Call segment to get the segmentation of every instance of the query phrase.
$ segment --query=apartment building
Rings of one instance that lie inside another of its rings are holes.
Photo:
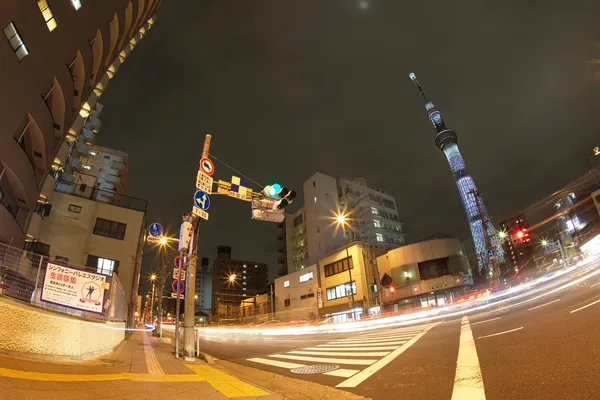
[[[365,179],[352,179],[344,177],[337,179],[321,173],[316,173],[303,184],[303,207],[292,213],[286,214],[286,219],[281,226],[282,232],[277,236],[281,243],[279,250],[283,255],[279,261],[284,267],[279,269],[283,272],[290,273],[317,263],[320,259],[344,246],[344,230],[337,226],[335,219],[337,213],[344,212],[348,215],[348,224],[346,232],[349,242],[358,241],[375,249],[378,254],[403,245],[407,239],[403,224],[400,220],[395,199],[381,189],[369,187]]]
[[[22,248],[26,241],[34,243],[39,241],[41,220],[54,205],[51,198],[59,178],[69,182],[70,176],[83,172],[84,161],[88,156],[100,128],[98,100],[122,64],[156,21],[155,12],[163,0],[115,0],[93,1],[72,0],[64,1],[41,0],[37,1],[0,1],[0,68],[3,78],[0,83],[0,241]]]

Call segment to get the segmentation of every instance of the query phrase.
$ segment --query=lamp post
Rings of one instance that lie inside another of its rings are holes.
[[[152,295],[151,299],[150,316],[151,323],[153,323],[153,315],[154,311],[153,306],[154,308],[155,289],[155,285],[157,276],[154,274],[152,274],[150,278],[152,282]]]
[[[351,307],[353,319],[356,319],[355,310],[355,305],[354,290],[352,274],[353,263],[351,258],[350,258],[348,246],[347,227],[347,217],[342,212],[336,216],[336,221],[338,225],[342,227],[343,231],[344,243],[345,245],[346,255],[349,260],[348,268],[350,283]]]

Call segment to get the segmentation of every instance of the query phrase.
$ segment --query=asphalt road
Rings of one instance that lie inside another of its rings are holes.
[[[222,334],[202,337],[201,346],[205,352],[217,358],[292,377],[309,380],[376,399],[451,399],[455,400],[500,399],[600,399],[600,275],[588,280],[583,287],[577,285],[521,304],[501,304],[463,318],[455,317],[429,324],[356,333],[258,337]],[[327,373],[309,374],[296,374],[289,371],[295,366],[337,364],[339,369]]]

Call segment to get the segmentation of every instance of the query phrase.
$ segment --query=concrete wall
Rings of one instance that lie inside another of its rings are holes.
[[[64,316],[16,302],[0,295],[0,313],[2,320],[0,327],[0,352],[11,354],[24,354],[60,360],[83,361],[112,352],[125,338],[125,323],[91,322]]]

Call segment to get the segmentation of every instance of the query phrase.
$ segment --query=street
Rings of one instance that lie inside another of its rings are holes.
[[[202,336],[201,346],[205,352],[219,359],[296,378],[308,380],[376,399],[402,398],[419,399],[481,398],[492,399],[596,399],[600,384],[595,377],[598,371],[597,360],[600,355],[600,333],[598,321],[600,316],[600,280],[595,276],[587,280],[585,287],[578,284],[518,305],[499,306],[469,315],[468,322],[476,348],[483,387],[478,389],[477,379],[471,383],[479,397],[463,396],[458,389],[457,362],[462,371],[462,361],[459,357],[459,346],[466,346],[461,340],[461,317],[456,317],[428,324],[370,331],[359,333],[321,334],[269,337],[255,337],[241,334],[235,335]],[[308,365],[338,365],[339,369],[313,374],[291,373],[290,369]]]

